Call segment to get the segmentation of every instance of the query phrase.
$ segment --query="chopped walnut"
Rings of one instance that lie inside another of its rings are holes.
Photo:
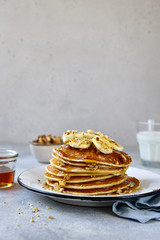
[[[47,217],[50,219],[54,219],[55,218],[51,215]]]
[[[66,185],[66,181],[64,180],[60,181],[59,180],[59,185],[63,187]]]
[[[30,220],[31,224],[32,223],[34,222],[34,218],[33,216]]]
[[[39,211],[38,207],[34,207],[33,210],[33,212],[38,212]]]
[[[60,189],[60,185],[57,183],[54,184],[54,189],[55,191],[59,191]]]
[[[51,207],[50,206],[46,206],[46,209],[51,209]]]
[[[69,180],[71,176],[68,174],[67,173],[64,177],[64,180]]]
[[[60,188],[59,191],[59,192],[63,192],[64,190],[64,188]]]

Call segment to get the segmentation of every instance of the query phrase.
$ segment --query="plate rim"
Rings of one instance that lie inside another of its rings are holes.
[[[140,194],[134,193],[131,195],[125,194],[127,195],[111,196],[93,196],[75,195],[67,194],[63,193],[49,192],[32,187],[22,182],[20,178],[24,173],[28,172],[37,168],[41,168],[43,166],[39,166],[37,167],[36,167],[25,170],[21,173],[19,175],[17,178],[17,182],[18,182],[20,186],[24,187],[26,189],[36,193],[50,197],[73,200],[79,200],[95,201],[100,201],[104,202],[122,200],[128,200],[132,199],[134,200],[138,198],[143,197],[151,196],[157,193],[160,193],[160,188],[158,189],[156,189],[146,193],[138,193]],[[130,167],[130,168],[137,169],[150,172],[160,176],[160,175],[151,171],[147,171],[149,170],[134,167]]]

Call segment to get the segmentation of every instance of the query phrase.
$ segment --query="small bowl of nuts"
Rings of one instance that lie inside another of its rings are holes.
[[[32,154],[39,162],[44,163],[49,163],[49,161],[52,157],[53,148],[56,148],[62,145],[63,143],[62,138],[59,136],[54,136],[50,134],[48,135],[39,135],[37,139],[30,142],[30,149]]]

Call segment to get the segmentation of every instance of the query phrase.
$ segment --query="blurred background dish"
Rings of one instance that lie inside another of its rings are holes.
[[[50,134],[48,135],[39,135],[37,139],[30,142],[30,149],[32,154],[37,160],[38,161],[42,163],[49,163],[49,161],[52,157],[53,148],[56,148],[62,145],[63,143],[62,138],[59,136],[53,136]]]

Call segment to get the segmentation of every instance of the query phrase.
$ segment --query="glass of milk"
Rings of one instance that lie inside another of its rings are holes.
[[[155,123],[155,121],[153,120],[149,120],[146,122],[138,122],[137,125],[137,140],[139,147],[139,151],[141,160],[143,165],[147,166],[156,167],[160,167],[160,123]]]

